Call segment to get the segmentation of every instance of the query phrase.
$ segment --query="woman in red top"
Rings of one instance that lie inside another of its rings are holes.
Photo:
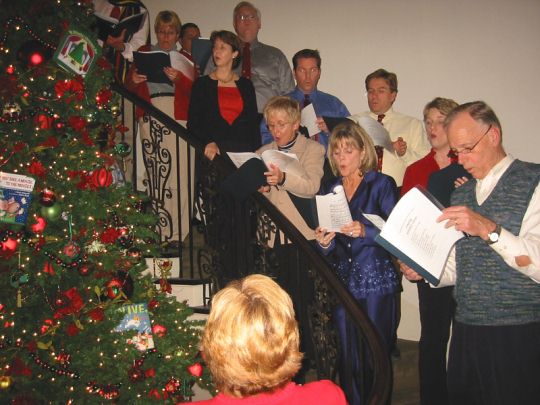
[[[201,345],[202,354],[208,366],[219,394],[211,400],[195,402],[200,404],[215,405],[237,404],[242,405],[299,405],[306,404],[345,405],[346,401],[342,390],[328,379],[301,385],[296,384],[291,380],[301,366],[302,355],[299,351],[299,333],[292,302],[289,296],[275,281],[265,275],[255,274],[233,282],[216,294],[212,300],[212,307],[205,329]]]
[[[189,110],[188,131],[205,145],[204,154],[208,159],[213,160],[216,155],[223,154],[228,151],[235,152],[255,151],[260,145],[259,118],[256,105],[255,92],[252,82],[248,79],[239,76],[232,70],[239,65],[241,58],[241,50],[239,40],[235,34],[229,31],[214,31],[210,38],[213,47],[212,55],[216,68],[213,72],[196,80],[193,86]]]

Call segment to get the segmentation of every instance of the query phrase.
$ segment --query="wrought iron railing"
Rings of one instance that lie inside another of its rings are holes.
[[[219,188],[223,179],[235,169],[231,163],[220,157],[211,162],[201,156],[202,144],[190,138],[185,128],[156,108],[116,84],[113,89],[126,99],[145,110],[156,140],[163,136],[175,136],[184,140],[197,151],[194,199],[190,203],[191,214],[189,241],[187,248],[189,259],[180,264],[189,264],[189,269],[181,267],[179,277],[209,279],[214,293],[230,280],[254,273],[263,273],[275,278],[289,293],[293,299],[302,337],[302,349],[306,354],[306,361],[298,379],[304,378],[306,370],[316,370],[317,378],[329,378],[340,383],[351,403],[374,404],[389,404],[392,382],[391,364],[388,353],[372,323],[358,303],[334,273],[326,260],[284,215],[262,195],[254,193],[247,200],[239,202]],[[346,364],[341,367],[341,373],[337,375],[340,345],[333,319],[334,308],[343,308],[351,326],[346,333],[358,341],[361,367],[353,373],[353,368]],[[158,214],[164,205],[163,199],[169,195],[165,192],[157,192],[149,188],[154,210]],[[194,230],[202,233],[202,241],[195,241]],[[164,189],[168,189],[166,175],[159,184]],[[361,401],[352,401],[354,391],[360,393]],[[168,230],[157,230],[162,235],[167,234]],[[167,168],[163,173],[169,172],[178,168]],[[159,155],[160,151],[152,149],[152,153]],[[177,189],[187,185],[178,184]],[[146,185],[158,183],[150,181]]]

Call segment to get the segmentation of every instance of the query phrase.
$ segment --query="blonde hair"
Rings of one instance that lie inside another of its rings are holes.
[[[288,117],[292,123],[300,121],[301,115],[299,103],[295,100],[289,97],[283,96],[275,96],[269,100],[264,108],[263,113],[265,120],[268,121],[269,116],[272,112],[279,111],[285,112]]]
[[[175,30],[178,35],[180,34],[182,24],[178,15],[173,11],[168,10],[164,10],[159,12],[155,19],[154,26],[154,30],[157,35],[159,30],[162,25],[171,27]]]
[[[299,333],[292,302],[288,294],[275,282],[267,276],[256,274],[232,282],[213,297],[211,310],[205,329],[201,345],[201,350],[218,390],[235,397],[243,397],[274,390],[288,383],[300,368],[303,355],[299,350]]]
[[[362,127],[352,120],[347,120],[335,126],[331,134],[328,146],[328,155],[329,161],[333,174],[337,176],[339,175],[339,171],[333,157],[334,150],[344,144],[364,152],[364,156],[360,164],[359,170],[363,173],[371,170],[375,170],[377,166],[377,160],[376,153],[372,139]]]

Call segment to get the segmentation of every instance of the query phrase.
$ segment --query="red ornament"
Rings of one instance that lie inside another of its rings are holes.
[[[194,376],[197,377],[201,377],[201,376],[203,372],[203,366],[199,363],[197,362],[187,367],[189,373]]]
[[[170,393],[174,393],[175,392],[179,389],[180,385],[180,381],[175,378],[171,378],[166,384],[165,387],[165,391]]]
[[[32,231],[35,233],[39,233],[43,232],[47,224],[46,220],[42,217],[37,216],[36,218],[36,222],[32,225],[31,226]]]
[[[151,299],[148,304],[148,309],[153,311],[155,309],[159,307],[160,305],[159,301],[155,299]]]
[[[71,128],[78,132],[82,132],[86,127],[87,126],[87,122],[85,118],[78,116],[72,116],[68,118],[68,123]]]
[[[106,285],[106,292],[107,296],[111,299],[113,299],[119,296],[122,290],[123,283],[121,279],[116,278],[111,279]]]
[[[75,242],[71,241],[63,248],[63,253],[68,257],[73,258],[78,256],[80,252],[80,248]]]
[[[152,398],[156,400],[160,400],[161,399],[161,395],[159,391],[158,390],[154,388],[149,391],[148,396],[150,398]]]
[[[112,172],[107,169],[103,167],[97,169],[92,172],[90,182],[95,188],[104,188],[109,187],[112,183]]]
[[[49,116],[46,114],[40,114],[36,116],[35,115],[34,121],[39,128],[43,130],[46,130],[51,128],[54,120],[54,118]]]
[[[9,238],[4,242],[1,242],[3,251],[11,252],[15,252],[18,246],[18,244],[17,240]]]
[[[15,71],[15,69],[13,65],[9,65],[6,69],[6,73],[10,74],[10,75],[14,73]]]
[[[87,276],[94,270],[94,266],[93,263],[87,262],[88,263],[83,263],[79,266],[78,271],[81,276]]]
[[[46,261],[43,268],[43,272],[44,272],[51,275],[51,276],[55,275],[55,271],[53,266],[52,265],[49,261]]]
[[[162,337],[166,335],[167,333],[167,329],[165,326],[158,324],[157,324],[153,326],[152,329],[153,334],[157,335],[158,337]]]
[[[40,194],[40,203],[44,206],[49,207],[53,205],[56,201],[56,196],[54,190],[50,188],[44,188]]]
[[[61,351],[56,357],[56,359],[61,365],[65,367],[71,363],[71,355],[63,351]]]
[[[97,93],[96,98],[96,102],[99,106],[100,105],[106,104],[110,102],[112,98],[112,91],[109,89],[102,89]]]
[[[46,319],[43,324],[40,328],[40,332],[41,334],[45,334],[50,328],[53,324],[53,321],[50,319]]]
[[[146,370],[145,371],[144,373],[146,378],[150,378],[154,377],[156,373],[154,368],[150,368]]]
[[[138,367],[134,366],[128,370],[128,377],[131,382],[139,382],[144,380],[145,378],[145,374],[143,370]]]

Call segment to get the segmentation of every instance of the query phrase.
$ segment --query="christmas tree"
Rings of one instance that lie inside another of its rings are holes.
[[[208,378],[198,354],[199,324],[188,320],[191,309],[166,294],[167,284],[163,279],[160,288],[145,274],[146,258],[156,254],[155,216],[145,213],[144,196],[134,192],[129,184],[124,184],[117,161],[129,152],[130,146],[113,140],[123,129],[118,120],[118,100],[109,87],[112,80],[111,65],[102,57],[91,28],[94,19],[91,1],[55,0],[16,0],[2,5],[0,50],[0,236],[0,402],[17,404],[66,403],[174,403],[190,397],[194,383],[207,387]]]

